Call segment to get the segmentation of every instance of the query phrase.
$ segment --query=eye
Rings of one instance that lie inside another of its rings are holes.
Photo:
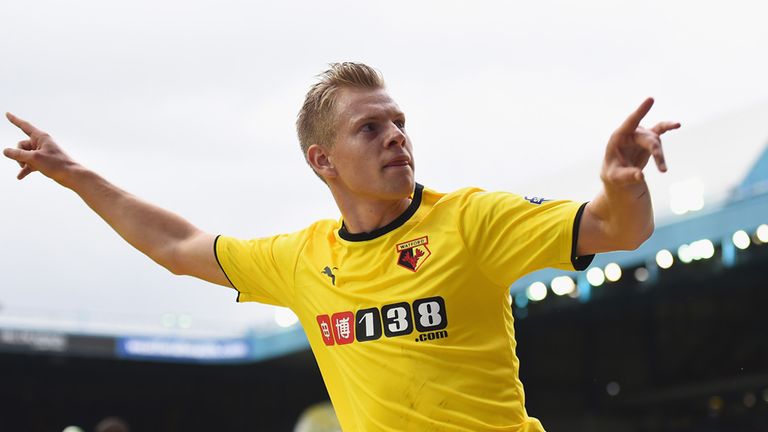
[[[405,127],[405,121],[401,119],[399,120],[395,120],[394,123],[399,129],[404,129]]]
[[[373,132],[376,130],[375,125],[374,123],[365,123],[360,129],[361,132]]]

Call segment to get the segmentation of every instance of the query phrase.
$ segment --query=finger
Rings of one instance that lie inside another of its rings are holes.
[[[38,129],[30,123],[14,115],[9,112],[6,112],[6,116],[10,122],[19,128],[27,135],[31,137],[34,135],[40,135],[44,133]]]
[[[678,122],[660,122],[650,129],[657,134],[661,135],[668,131],[680,128],[681,124]]]
[[[35,148],[34,144],[29,140],[23,140],[18,143],[17,146],[18,149],[27,150],[34,150]],[[16,161],[22,169],[26,164],[20,161]]]
[[[639,125],[642,120],[645,116],[650,110],[654,103],[654,99],[649,97],[627,118],[619,128],[617,132],[624,133],[630,133],[634,132]]]
[[[22,168],[17,177],[18,180],[22,180],[24,178],[29,174],[35,171],[30,165],[25,164]]]
[[[649,152],[653,157],[656,165],[660,172],[667,172],[667,167],[661,141],[658,136],[644,135],[640,135],[637,139],[638,144]]]
[[[36,147],[32,142],[31,140],[23,140],[18,142],[17,147],[17,148],[25,150],[32,150],[36,149]]]
[[[3,150],[3,154],[7,157],[18,162],[27,163],[31,161],[33,152],[21,149],[7,148]]]

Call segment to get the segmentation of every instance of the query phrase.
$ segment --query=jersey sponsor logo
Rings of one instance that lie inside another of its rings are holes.
[[[337,267],[333,267],[332,270],[329,266],[325,266],[321,273],[326,275],[327,276],[331,279],[331,283],[335,286],[335,279],[336,277],[333,271],[338,269]]]
[[[331,315],[325,314],[316,316],[323,342],[328,346],[350,344],[354,342],[366,342],[380,339],[383,336],[389,338],[410,335],[415,331],[419,333],[415,338],[416,342],[432,341],[445,338],[449,335],[446,329],[448,322],[445,301],[441,296],[414,300],[412,303],[402,302],[358,310],[354,313],[350,311],[338,312]]]
[[[428,236],[418,238],[401,243],[396,245],[396,251],[398,254],[397,264],[405,268],[414,272],[418,271],[426,260],[431,254],[431,252],[428,247]]]
[[[532,203],[532,204],[539,205],[545,202],[550,201],[551,201],[551,199],[541,198],[543,197],[529,196],[525,196],[524,199]]]
[[[350,312],[341,312],[339,313],[334,313],[331,318],[331,321],[333,325],[333,333],[336,344],[340,345],[352,343],[355,339],[354,330],[354,315]]]
[[[334,345],[334,338],[331,332],[331,325],[330,318],[326,315],[320,315],[316,317],[320,330],[323,341],[328,346]]]

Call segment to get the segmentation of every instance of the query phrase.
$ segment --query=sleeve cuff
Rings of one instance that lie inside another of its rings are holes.
[[[575,216],[572,235],[571,262],[575,270],[582,271],[588,268],[594,258],[594,254],[590,255],[580,256],[576,256],[577,250],[578,240],[580,221],[587,204],[585,201],[579,208]]]
[[[218,249],[218,245],[221,235],[217,235],[214,241],[213,250],[215,259],[221,270],[224,275],[231,286],[233,288],[237,291],[237,295],[236,302],[240,302],[240,296],[241,292],[234,284],[229,277],[223,266],[221,261],[219,258]]]

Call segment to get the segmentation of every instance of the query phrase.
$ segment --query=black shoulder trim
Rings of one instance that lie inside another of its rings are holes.
[[[361,233],[349,233],[346,227],[343,223],[338,232],[341,238],[348,241],[362,241],[371,240],[386,234],[400,227],[406,222],[415,214],[419,207],[422,199],[423,185],[416,183],[411,204],[408,207],[403,213],[390,223],[382,227],[369,232]]]
[[[578,210],[574,219],[572,242],[571,262],[575,269],[579,271],[585,270],[591,263],[595,256],[596,255],[576,256],[580,222],[587,203],[583,203]]]
[[[218,256],[217,251],[217,243],[221,235],[217,235],[214,241],[213,248],[214,256],[216,260],[216,261],[226,278],[229,283],[238,293],[236,300],[236,302],[239,302],[240,296],[240,290],[236,288],[228,276],[221,263]]]

